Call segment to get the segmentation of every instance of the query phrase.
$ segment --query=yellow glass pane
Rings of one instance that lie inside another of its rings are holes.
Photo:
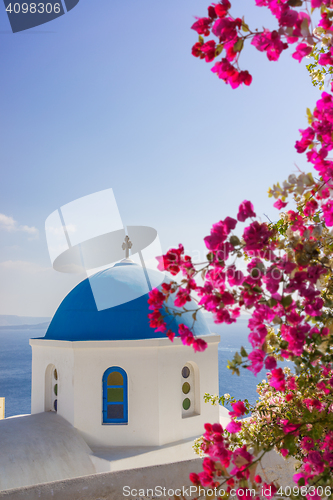
[[[123,377],[119,372],[115,371],[113,372],[112,372],[108,375],[107,384],[108,386],[113,385],[123,386]]]
[[[108,388],[107,391],[107,402],[123,402],[123,388]]]
[[[189,383],[187,382],[185,382],[182,387],[182,391],[184,394],[188,394],[190,390],[190,388],[191,388]]]

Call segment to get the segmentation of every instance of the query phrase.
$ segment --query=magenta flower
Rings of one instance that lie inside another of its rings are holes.
[[[195,352],[203,352],[208,346],[206,342],[203,339],[199,338],[195,338],[193,341],[192,346]]]
[[[226,240],[228,235],[232,229],[236,228],[237,220],[228,217],[223,221],[221,221],[213,225],[210,235],[204,238],[205,244],[209,250],[214,251],[221,249]]]
[[[277,364],[276,359],[272,356],[268,356],[265,361],[265,368],[269,370],[276,368]]]
[[[285,390],[286,385],[285,376],[281,367],[276,369],[272,369],[269,380],[269,384],[273,387],[278,391],[284,392]]]
[[[287,380],[287,381],[286,385],[289,390],[296,390],[297,388],[295,380],[295,377],[289,377]]]
[[[165,295],[156,288],[155,288],[149,292],[149,300],[148,298],[149,309],[160,309],[163,305],[165,299]]]
[[[228,11],[231,7],[231,5],[229,1],[227,0],[220,0],[220,3],[216,5],[215,6],[215,12],[217,16],[221,18],[225,17]]]
[[[328,226],[333,226],[333,203],[330,199],[326,204],[322,205],[322,208],[324,216],[325,224]]]
[[[148,314],[149,322],[150,320],[150,327],[155,329],[155,331],[158,331],[165,332],[167,328],[166,327],[166,323],[164,320],[164,318],[158,309],[155,309],[152,313]]]
[[[280,210],[286,206],[287,206],[287,203],[282,201],[283,200],[279,199],[272,205],[279,210]]]
[[[199,35],[209,35],[210,31],[209,31],[211,26],[212,20],[213,19],[207,18],[200,18],[192,25],[191,29],[195,30]]]
[[[200,480],[198,474],[194,473],[190,473],[189,476],[190,481],[196,485],[199,485],[200,484]]]
[[[233,411],[229,411],[229,415],[232,417],[237,417],[241,416],[245,414],[247,410],[243,402],[241,401],[237,401],[239,402],[232,403],[232,405]]]
[[[239,286],[243,283],[244,277],[243,273],[239,270],[238,269],[237,271],[235,266],[229,266],[227,269],[227,275],[228,281],[230,286]]]
[[[215,56],[216,45],[215,41],[211,40],[201,45],[200,51],[204,54],[205,54],[205,60],[206,62],[210,62],[214,60]]]
[[[333,64],[333,60],[332,51],[330,50],[329,52],[321,54],[318,61],[318,64],[325,66],[328,65],[332,66]]]
[[[242,425],[241,422],[236,422],[235,420],[231,420],[227,426],[226,425],[226,429],[229,433],[234,434],[238,433],[241,429]]]
[[[165,271],[163,270],[169,271],[172,275],[176,275],[180,271],[180,267],[182,263],[182,255],[184,252],[184,247],[181,245],[179,245],[178,249],[170,249],[165,255],[155,258],[159,261],[158,268],[161,271]]]
[[[256,250],[260,250],[264,247],[268,245],[271,232],[267,227],[266,223],[260,223],[257,221],[252,222],[247,228],[245,228],[243,237],[245,241],[246,245],[246,251]]]
[[[194,339],[193,334],[189,328],[185,325],[184,324],[180,324],[178,330],[179,335],[181,338],[182,343],[189,346],[193,344]]]
[[[214,479],[212,474],[210,472],[210,474],[205,471],[201,472],[198,475],[200,482],[203,487],[208,487],[214,484]]]
[[[244,200],[240,205],[237,217],[238,221],[243,222],[248,218],[251,217],[256,217],[252,203],[250,201]]]
[[[174,302],[175,306],[179,307],[183,307],[186,303],[191,301],[190,293],[189,290],[183,289],[185,288],[180,287],[178,290],[175,301]]]
[[[249,353],[248,357],[251,362],[251,366],[247,368],[254,373],[256,375],[262,370],[263,366],[263,361],[265,357],[265,353],[262,350],[256,349]]]
[[[297,45],[296,50],[292,55],[293,58],[299,61],[299,63],[301,62],[304,57],[309,55],[310,54],[312,50],[312,46],[310,46],[304,43],[301,43]]]

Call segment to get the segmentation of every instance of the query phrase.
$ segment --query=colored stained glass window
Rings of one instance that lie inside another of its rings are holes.
[[[54,374],[54,379],[57,380],[58,380],[58,378],[57,369],[54,369],[53,376]]]
[[[190,371],[189,367],[185,366],[184,366],[182,370],[182,374],[183,378],[188,378],[190,375]]]
[[[55,399],[54,402],[54,404],[53,404],[55,412],[57,412],[57,399]]]
[[[110,424],[117,424],[128,423],[128,399],[127,376],[126,372],[121,367],[111,367],[105,371],[103,378],[103,423]]]
[[[54,387],[54,393],[57,397],[58,389],[58,384],[55,384]]]
[[[191,404],[191,402],[189,398],[185,398],[183,401],[183,406],[184,410],[188,410],[190,408]]]
[[[123,379],[123,377],[120,372],[114,371],[108,375],[107,384],[109,386],[114,386],[112,385],[118,386],[122,386],[124,382]]]
[[[182,391],[184,394],[188,394],[190,390],[190,388],[191,388],[189,383],[187,382],[185,382],[182,387]]]

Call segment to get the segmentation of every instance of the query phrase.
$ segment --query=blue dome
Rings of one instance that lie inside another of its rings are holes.
[[[141,266],[129,261],[124,261],[108,269],[97,273],[79,283],[64,299],[58,308],[45,335],[44,339],[73,341],[116,340],[131,340],[161,338],[165,338],[165,334],[154,330],[149,325],[148,315],[151,311],[148,307],[148,288],[146,276]],[[178,324],[183,323],[189,327],[194,323],[191,312],[176,317],[163,311],[168,326],[174,331],[178,332]],[[210,333],[208,326],[202,314],[198,312],[194,331],[196,335],[201,336]],[[169,281],[163,274],[157,271],[149,270],[148,276],[152,287],[160,285],[162,281]],[[123,303],[118,298],[126,296],[138,297]],[[193,309],[197,306],[194,302],[186,304],[188,309]],[[180,311],[182,310],[175,307],[169,299],[168,306]],[[105,307],[111,303],[119,304],[112,307]],[[99,311],[94,299],[98,297]],[[105,298],[104,307],[101,291],[103,291]]]

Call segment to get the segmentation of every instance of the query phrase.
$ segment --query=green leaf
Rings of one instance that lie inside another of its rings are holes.
[[[274,298],[270,298],[268,302],[269,307],[274,307],[277,303],[277,302]]]
[[[286,295],[288,296],[284,296],[281,301],[283,306],[286,307],[287,307],[292,303],[292,299],[293,300],[291,295]]]
[[[217,45],[215,51],[215,56],[217,57],[223,50],[223,45]]]
[[[244,347],[242,345],[240,352],[241,356],[244,357],[248,357],[248,355]]]
[[[249,27],[243,20],[242,25],[242,30],[245,32],[249,32],[250,30],[249,31]]]
[[[230,240],[231,245],[236,246],[238,246],[240,243],[240,241],[238,237],[234,235],[232,237],[231,235],[229,242]]]
[[[214,254],[215,253],[211,252],[207,254],[207,260],[211,262],[212,261],[214,260]]]
[[[243,49],[244,43],[243,39],[238,39],[238,41],[234,44],[233,48],[234,52],[239,52]]]
[[[234,356],[234,361],[235,359],[236,363],[241,363],[242,361],[242,359],[238,352],[236,352]]]

